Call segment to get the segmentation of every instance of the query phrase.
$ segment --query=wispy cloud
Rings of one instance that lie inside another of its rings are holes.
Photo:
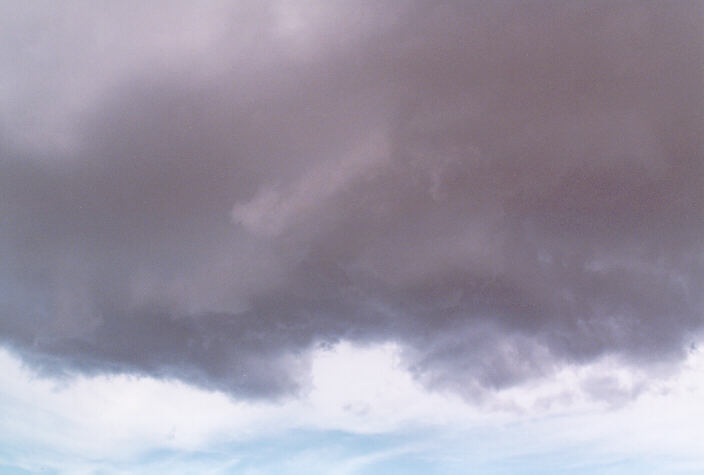
[[[414,465],[437,472],[474,469],[501,470],[515,463],[554,465],[555,470],[616,463],[623,474],[639,463],[678,468],[704,466],[698,448],[702,427],[689,422],[704,417],[699,402],[704,395],[704,381],[700,375],[704,362],[701,351],[693,351],[680,375],[646,386],[631,404],[613,405],[611,395],[594,394],[587,384],[594,374],[621,374],[621,378],[638,378],[624,367],[605,362],[588,369],[569,366],[552,379],[511,389],[500,395],[502,402],[479,407],[447,394],[432,393],[418,384],[399,364],[398,349],[391,345],[357,347],[344,343],[333,348],[318,351],[313,362],[313,383],[307,395],[276,404],[239,400],[172,381],[133,376],[77,376],[65,381],[37,376],[10,353],[2,352],[3,388],[0,401],[4,409],[0,463],[36,472],[43,467],[58,471],[137,470],[182,465],[190,471],[225,473],[246,467],[256,473],[293,473],[309,466],[309,473],[367,473],[379,466]]]

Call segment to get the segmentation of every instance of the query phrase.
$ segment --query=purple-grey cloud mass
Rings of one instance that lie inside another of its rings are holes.
[[[586,362],[610,353],[642,366],[676,360],[703,325],[704,270],[704,8],[701,2],[501,2],[240,2],[235,6],[185,3],[97,5],[92,3],[2,3],[0,66],[0,338],[46,370],[133,371],[181,379],[247,396],[278,396],[306,385],[308,350],[346,338],[358,342],[396,340],[405,346],[405,363],[429,387],[455,389],[467,397],[547,373],[559,362]]]

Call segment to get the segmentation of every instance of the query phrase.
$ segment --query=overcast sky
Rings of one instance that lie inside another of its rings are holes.
[[[694,401],[703,396],[704,250],[704,4],[700,1],[268,1],[0,1],[0,358],[1,378],[0,470],[76,472],[303,473],[503,473],[636,473],[704,470],[692,440],[703,438],[704,416]],[[634,420],[651,436],[624,443]]]

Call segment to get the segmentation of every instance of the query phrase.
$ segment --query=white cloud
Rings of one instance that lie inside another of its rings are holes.
[[[66,381],[39,377],[10,352],[0,350],[0,403],[2,418],[0,444],[8,447],[0,461],[33,470],[46,466],[82,468],[79,461],[104,460],[123,463],[155,450],[200,451],[215,445],[285,434],[286,430],[343,431],[360,434],[407,433],[430,427],[455,435],[479,430],[490,435],[483,440],[485,457],[500,457],[535,451],[548,451],[586,443],[606,452],[635,456],[642,454],[670,456],[684,464],[704,464],[698,445],[704,437],[704,376],[704,351],[694,350],[678,376],[647,384],[635,400],[616,406],[594,396],[594,378],[609,378],[606,390],[622,390],[631,395],[634,386],[643,385],[644,376],[608,359],[588,367],[565,367],[548,380],[502,391],[485,407],[472,406],[456,396],[424,390],[401,365],[398,346],[392,343],[359,347],[345,342],[330,348],[317,350],[313,357],[312,387],[306,395],[280,403],[233,400],[222,393],[205,391],[180,382],[126,375],[77,376]],[[368,460],[362,455],[360,460],[350,459],[350,470]],[[501,435],[511,425],[511,445]],[[366,454],[374,461],[386,452]],[[404,454],[404,448],[391,448],[392,454]]]

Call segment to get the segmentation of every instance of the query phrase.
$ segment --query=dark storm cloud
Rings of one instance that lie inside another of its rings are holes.
[[[0,164],[2,281],[0,330],[4,340],[50,370],[133,371],[184,379],[246,395],[281,395],[305,383],[307,350],[343,338],[361,341],[397,340],[404,344],[407,364],[431,387],[450,387],[469,395],[544,374],[563,361],[583,362],[614,353],[641,365],[676,358],[702,328],[704,190],[703,175],[704,51],[700,2],[463,2],[327,3],[285,2],[200,9],[169,4],[164,15],[147,8],[110,19],[88,6],[73,8],[74,18],[64,26],[60,10],[16,13],[36,26],[51,25],[44,39],[8,28],[18,54],[4,52],[2,69],[11,73],[1,99],[14,107],[3,112],[3,150]],[[97,53],[86,48],[99,32],[120,30],[130,24],[130,39],[114,34]],[[36,140],[26,141],[27,130],[37,130]]]

